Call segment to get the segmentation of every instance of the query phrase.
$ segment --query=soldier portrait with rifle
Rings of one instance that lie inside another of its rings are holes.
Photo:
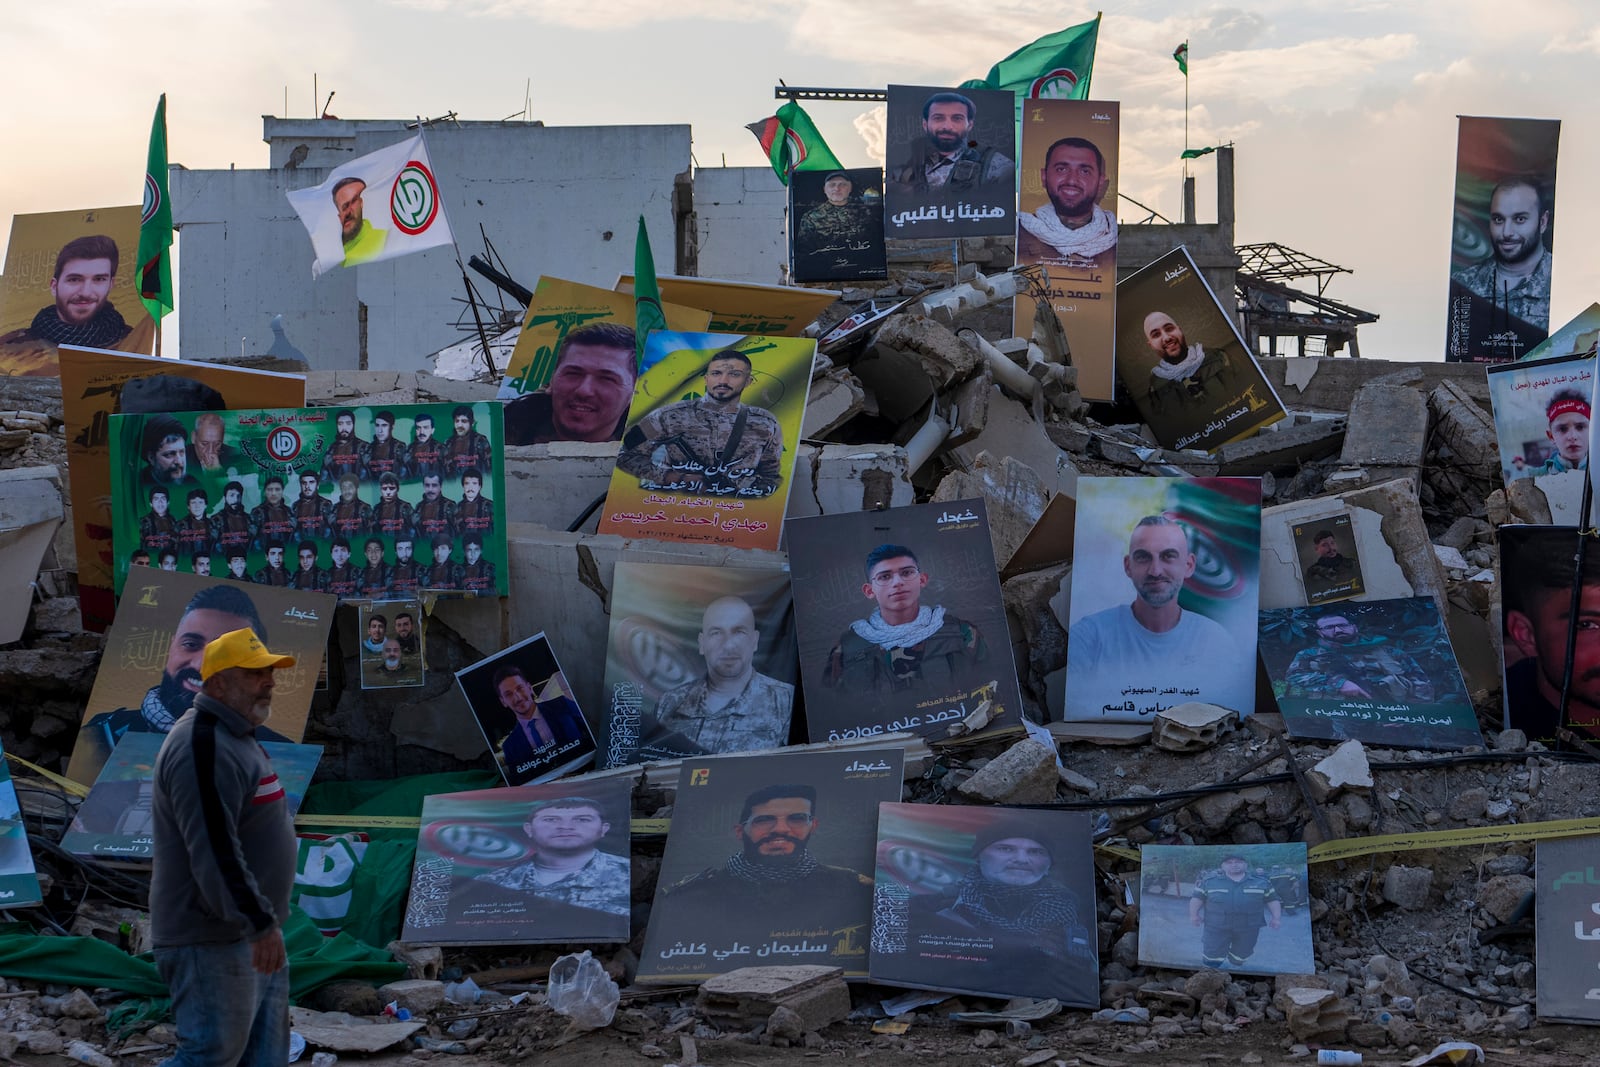
[[[644,416],[624,435],[616,467],[637,479],[642,489],[721,497],[764,498],[775,492],[782,477],[783,434],[779,420],[767,409],[742,403],[741,397],[753,377],[750,357],[734,349],[725,349],[713,355],[703,371],[704,394],[664,406]]]

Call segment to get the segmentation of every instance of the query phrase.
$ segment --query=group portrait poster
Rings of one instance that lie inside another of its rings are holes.
[[[78,575],[79,606],[85,628],[102,633],[114,615],[111,420],[112,415],[270,407],[302,407],[305,402],[305,376],[273,373],[186,360],[179,366],[161,358],[64,345],[59,350],[59,365]],[[220,420],[206,419],[190,444],[200,470],[220,471],[222,441]],[[183,502],[166,503],[174,526],[183,513]],[[147,548],[156,551],[169,545],[159,536]]]
[[[112,493],[115,576],[120,591],[137,552],[147,554],[151,565],[182,571],[271,586],[324,591],[344,600],[407,598],[422,593],[495,597],[509,593],[500,403],[471,403],[128,414],[111,416]]]

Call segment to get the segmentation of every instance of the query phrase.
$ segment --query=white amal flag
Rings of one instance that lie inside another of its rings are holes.
[[[315,253],[312,269],[314,279],[329,269],[378,262],[454,242],[423,138],[419,135],[338,166],[321,185],[287,193],[288,200],[309,232]]]

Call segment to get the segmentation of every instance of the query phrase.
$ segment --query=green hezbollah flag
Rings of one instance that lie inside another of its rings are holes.
[[[962,88],[1014,91],[1018,99],[1019,115],[1022,100],[1034,98],[1088,100],[1100,17],[1099,13],[1094,20],[1067,28],[1041,38],[1009,55],[994,66],[985,79],[964,81]]]
[[[666,325],[656,278],[652,252],[644,217],[640,214],[636,242],[634,277],[636,350],[636,366],[641,365],[647,337],[650,331],[665,329]]]
[[[172,284],[169,253],[173,231],[169,197],[165,110],[165,94],[161,95],[154,117],[149,144],[143,195],[137,274],[141,299],[156,323],[175,307],[175,298]]]
[[[789,173],[794,170],[828,170],[844,169],[798,101],[790,100],[778,108],[775,115],[746,126],[756,136],[780,180],[787,186]]]

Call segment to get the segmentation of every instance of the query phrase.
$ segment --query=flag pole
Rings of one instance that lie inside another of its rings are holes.
[[[1187,153],[1190,147],[1189,140],[1189,76],[1187,66],[1189,55],[1189,41],[1186,37],[1184,44],[1185,65],[1184,74],[1185,96],[1184,121],[1184,177],[1189,178],[1189,160]]]

